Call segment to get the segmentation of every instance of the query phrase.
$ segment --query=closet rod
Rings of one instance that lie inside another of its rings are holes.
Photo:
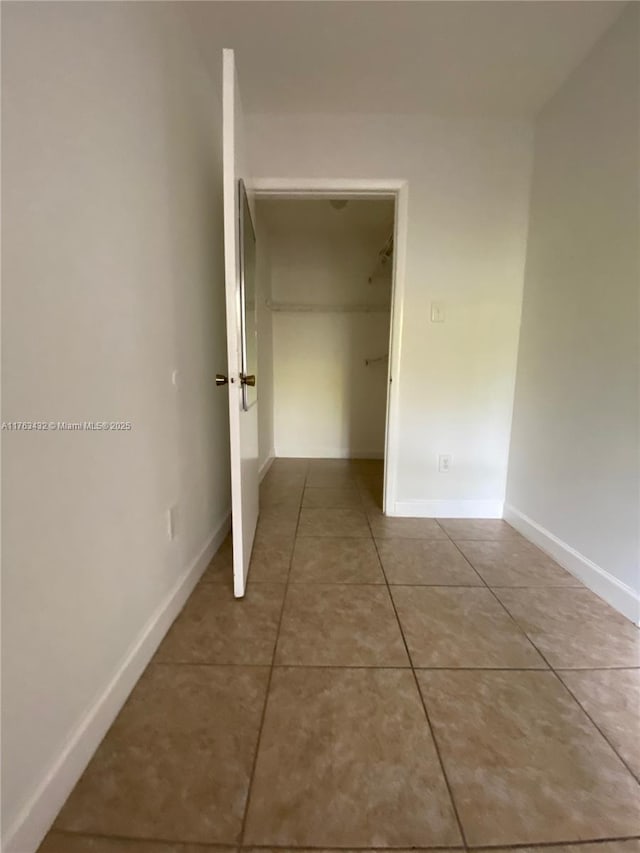
[[[388,354],[385,354],[385,355],[373,358],[367,359],[365,359],[365,365],[368,366],[375,363],[386,361],[388,360]]]
[[[267,307],[271,310],[277,312],[302,313],[390,313],[390,306],[386,305],[349,304],[319,305],[296,303],[280,303],[267,300]]]
[[[379,251],[377,265],[368,278],[369,284],[373,284],[374,280],[378,277],[379,271],[383,270],[388,262],[393,257],[394,240],[393,233],[387,240],[383,248]]]

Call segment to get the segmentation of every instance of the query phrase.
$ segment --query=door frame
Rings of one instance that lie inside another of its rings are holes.
[[[259,178],[254,178],[252,187],[256,198],[296,198],[393,199],[395,204],[394,231],[394,242],[387,391],[384,462],[383,513],[396,516],[398,458],[399,454],[399,407],[400,377],[408,226],[408,181],[403,179]]]

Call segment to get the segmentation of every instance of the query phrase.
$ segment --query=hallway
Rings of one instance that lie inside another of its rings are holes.
[[[640,698],[640,636],[636,628],[503,522],[385,518],[379,508],[382,462],[277,459],[264,480],[248,594],[242,602],[232,599],[229,540],[219,550],[40,847],[42,853],[190,853],[208,846],[297,848],[474,847],[608,840],[597,853],[638,853],[640,836],[638,706]]]

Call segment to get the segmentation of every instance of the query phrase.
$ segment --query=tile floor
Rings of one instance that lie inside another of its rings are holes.
[[[193,853],[204,850],[277,849],[469,848],[552,845],[560,853],[640,853],[640,632],[502,521],[386,519],[379,509],[382,473],[380,461],[276,460],[261,487],[261,509],[246,599],[232,598],[230,541],[223,544],[60,813],[40,851],[47,853]]]

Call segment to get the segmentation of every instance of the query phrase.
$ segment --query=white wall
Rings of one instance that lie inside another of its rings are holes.
[[[267,304],[271,298],[271,254],[268,230],[265,223],[261,220],[258,203],[256,217],[257,260],[256,269],[256,285],[258,340],[258,370],[257,374],[259,466],[261,472],[266,471],[266,467],[275,454],[274,428],[273,377],[273,349],[271,312]]]
[[[378,255],[393,229],[393,201],[351,200],[343,210],[334,210],[327,200],[270,200],[257,203],[270,241],[272,297],[275,304],[326,307],[368,305],[383,309],[375,313],[273,312],[274,432],[277,456],[316,457],[383,456],[386,407],[387,365],[384,361],[367,367],[364,359],[382,356],[388,352],[391,284],[390,275],[377,275],[372,284],[367,280],[377,266]]]
[[[214,373],[226,365],[222,255],[220,121],[217,89],[203,71],[178,11],[160,4],[4,3],[2,8],[3,186],[3,420],[131,420],[131,432],[3,432],[3,849],[23,852],[34,849],[201,569],[216,536],[224,533],[229,502],[227,393],[215,390]],[[171,505],[178,505],[177,539],[168,541],[166,513]],[[178,369],[178,388],[170,379]]]
[[[640,513],[638,307],[640,273],[638,248],[639,106],[639,6],[633,3],[537,118],[535,129],[535,162],[523,312],[507,499],[514,519],[583,576],[598,591],[634,618],[638,619]]]
[[[399,382],[399,428],[401,437],[395,512],[407,515],[501,515],[504,500],[523,279],[531,156],[531,131],[529,123],[375,115],[255,115],[249,117],[247,128],[255,175],[260,177],[405,178],[409,180],[409,234]],[[429,323],[431,300],[444,301],[448,320],[443,324]],[[437,473],[437,456],[443,452],[454,456],[450,474]]]

